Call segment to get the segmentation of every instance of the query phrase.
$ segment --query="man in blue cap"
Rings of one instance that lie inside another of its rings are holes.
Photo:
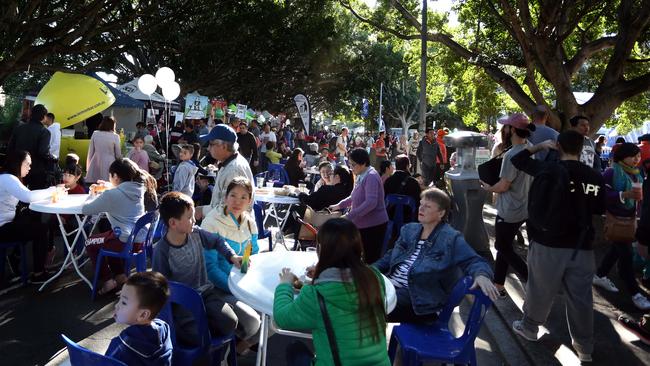
[[[208,150],[213,158],[219,162],[218,169],[210,205],[197,207],[195,218],[199,220],[209,213],[213,208],[222,207],[225,201],[227,187],[233,178],[240,176],[246,177],[254,187],[254,178],[247,160],[242,156],[238,152],[237,134],[231,127],[224,124],[220,124],[211,129],[209,134],[201,137],[201,143],[209,142]]]

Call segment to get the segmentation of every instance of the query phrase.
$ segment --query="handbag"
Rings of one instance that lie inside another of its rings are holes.
[[[341,366],[341,363],[339,355],[338,348],[334,334],[334,332],[325,304],[324,299],[320,293],[316,290],[320,308],[322,315],[328,338],[333,359],[335,366]]]
[[[604,235],[605,239],[614,242],[620,242],[627,243],[635,241],[636,223],[636,217],[621,217],[613,215],[607,211],[604,226]]]
[[[508,148],[493,158],[484,163],[480,164],[477,168],[480,180],[490,185],[493,185],[499,182],[500,178],[500,173],[503,159],[503,155],[511,148]]]
[[[342,216],[341,212],[331,212],[327,210],[314,211],[311,207],[307,206],[305,212],[303,220],[318,229],[321,226],[327,221],[332,218],[337,218]],[[301,225],[300,230],[298,237],[299,240],[304,240],[311,241],[316,240],[316,236],[303,225]]]

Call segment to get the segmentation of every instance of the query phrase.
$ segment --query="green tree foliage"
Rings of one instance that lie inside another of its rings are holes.
[[[648,66],[650,59],[650,0],[596,0],[571,2],[531,0],[525,1],[503,0],[460,0],[456,5],[460,26],[455,32],[434,16],[428,23],[428,41],[445,47],[458,58],[462,59],[466,69],[479,69],[515,101],[520,108],[530,113],[536,104],[544,104],[552,108],[551,124],[558,128],[573,115],[582,114],[590,117],[594,132],[613,115],[625,116],[624,111],[635,105],[623,106],[624,102],[647,92],[650,87],[650,74]],[[342,5],[360,20],[391,36],[406,40],[419,40],[421,26],[418,19],[418,2],[393,0],[382,1],[375,11],[370,11],[354,2],[341,0]],[[574,91],[592,91],[595,95],[587,102],[579,105],[573,94]]]

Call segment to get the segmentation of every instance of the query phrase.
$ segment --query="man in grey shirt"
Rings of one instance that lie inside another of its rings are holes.
[[[556,141],[559,134],[556,130],[546,125],[549,114],[547,107],[543,105],[537,105],[531,115],[532,122],[535,126],[535,131],[531,132],[531,136],[527,140],[534,145],[535,145],[548,140]],[[549,153],[549,150],[541,150],[534,155],[536,160],[545,161]]]
[[[504,134],[512,143],[512,147],[503,157],[499,181],[492,186],[482,182],[483,189],[498,194],[496,202],[497,214],[495,222],[495,245],[497,252],[495,267],[494,283],[502,296],[506,296],[504,285],[508,267],[512,266],[522,281],[527,281],[528,273],[526,263],[513,249],[513,241],[521,226],[528,217],[527,207],[528,203],[528,193],[533,177],[515,168],[511,161],[512,157],[527,147],[532,146],[527,140],[531,132],[535,130],[536,126],[530,123],[528,117],[522,113],[516,113],[509,116],[503,123]]]

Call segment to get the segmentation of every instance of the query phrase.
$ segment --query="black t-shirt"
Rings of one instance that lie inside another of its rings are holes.
[[[531,158],[529,150],[525,149],[512,157],[511,161],[515,167],[534,177],[545,169],[551,164],[563,164],[567,170],[570,178],[570,186],[575,189],[571,194],[572,199],[565,202],[561,209],[574,213],[575,222],[570,226],[574,229],[559,237],[553,233],[538,231],[531,225],[527,225],[528,233],[531,239],[540,244],[551,247],[576,249],[581,230],[586,230],[585,239],[579,249],[591,250],[594,237],[594,229],[591,222],[591,216],[605,214],[605,188],[602,176],[593,169],[579,161],[565,160],[557,162],[547,161],[539,161]],[[581,228],[586,224],[581,224],[579,219],[580,215],[584,215],[587,228]],[[574,195],[581,194],[581,198]]]

